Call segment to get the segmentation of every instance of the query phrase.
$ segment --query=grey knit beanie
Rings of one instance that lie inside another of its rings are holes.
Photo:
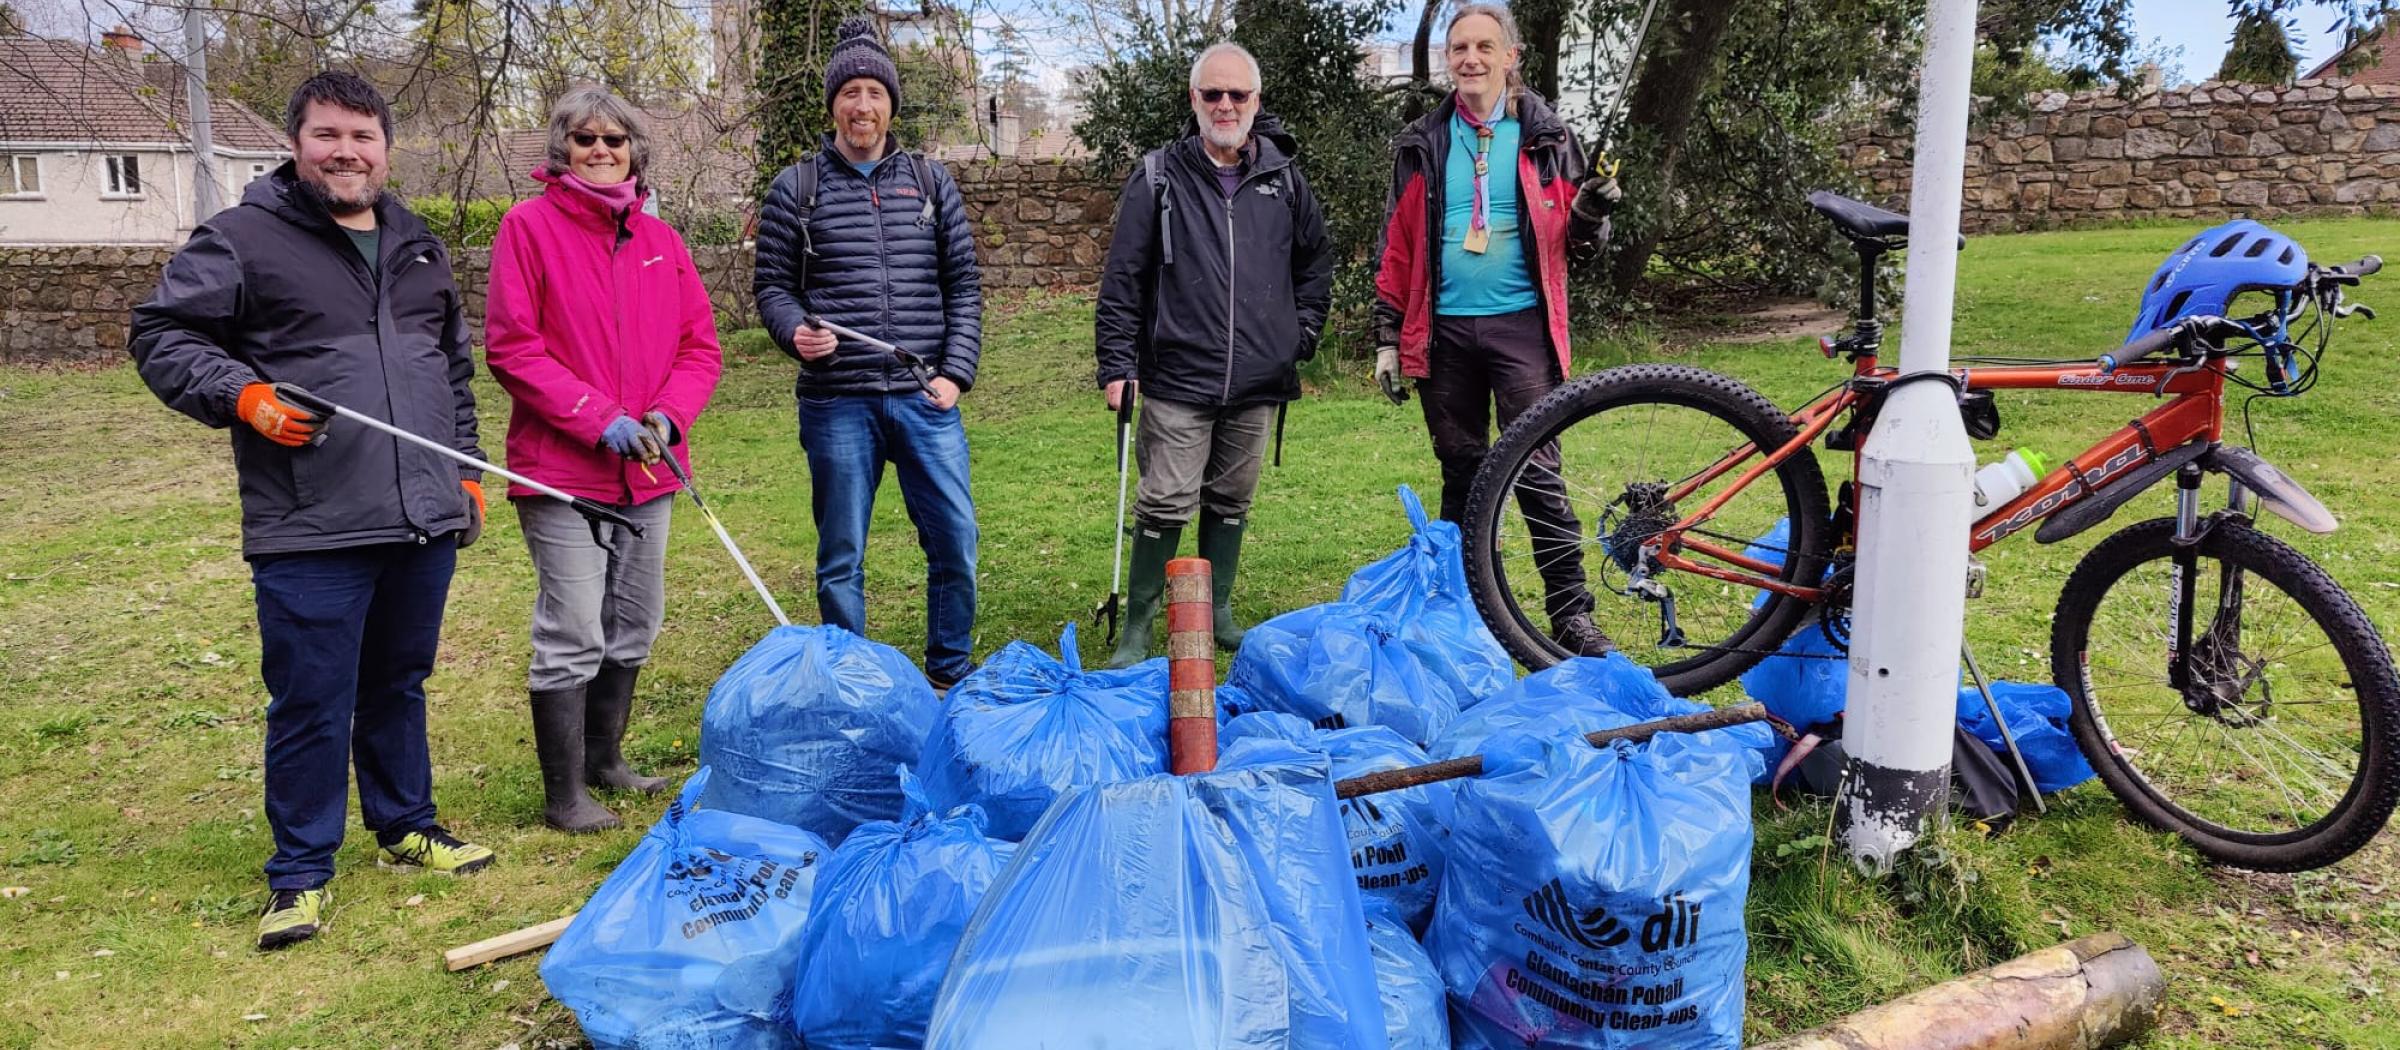
[[[826,67],[825,82],[825,103],[829,112],[837,94],[847,82],[863,77],[875,79],[885,87],[891,99],[894,116],[898,113],[900,90],[898,71],[887,49],[876,37],[874,20],[866,16],[854,15],[844,20],[837,30],[837,40]]]

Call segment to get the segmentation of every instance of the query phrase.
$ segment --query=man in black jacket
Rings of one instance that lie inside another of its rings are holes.
[[[816,589],[821,621],[866,635],[863,552],[874,499],[887,461],[896,468],[902,495],[928,561],[926,675],[944,690],[972,669],[978,530],[970,493],[968,447],[957,402],[975,381],[980,348],[981,282],[962,197],[946,169],[922,155],[902,152],[889,128],[901,89],[895,65],[863,16],[843,23],[826,72],[826,104],[836,126],[820,150],[777,175],[762,210],[757,234],[754,294],[764,324],[782,349],[802,364],[796,388],[801,443],[808,458],[818,542]],[[924,369],[866,344],[842,340],[816,323],[819,318],[899,346]]]
[[[1097,378],[1111,410],[1138,393],[1142,405],[1136,441],[1140,480],[1124,633],[1110,666],[1126,667],[1147,657],[1164,587],[1164,569],[1195,511],[1199,512],[1198,553],[1212,563],[1215,641],[1223,650],[1237,648],[1244,633],[1233,619],[1230,602],[1251,501],[1277,409],[1299,395],[1297,363],[1313,356],[1329,306],[1332,258],[1321,210],[1297,166],[1297,145],[1273,116],[1261,114],[1261,76],[1255,59],[1240,46],[1222,42],[1203,51],[1193,65],[1188,94],[1195,118],[1183,138],[1146,156],[1122,190],[1112,244],[1104,265],[1096,321]]]
[[[271,384],[291,384],[478,456],[471,345],[444,247],[406,207],[384,194],[391,112],[373,86],[347,73],[323,73],[301,85],[285,116],[295,159],[248,187],[242,203],[205,221],[168,264],[155,295],[133,310],[130,351],[145,382],[167,404],[213,427],[230,428],[242,506],[243,551],[252,568],[267,690],[264,792],[276,849],[265,869],[271,893],[258,933],[262,951],[313,937],[323,922],[335,852],[343,837],[349,766],[355,762],[364,823],[392,858],[409,866],[463,875],[490,865],[492,852],[460,841],[435,822],[423,683],[432,669],[456,551],[474,541],[484,522],[480,473],[363,427],[337,428],[282,399]]]

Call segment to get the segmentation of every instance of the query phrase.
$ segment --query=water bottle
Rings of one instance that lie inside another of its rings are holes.
[[[2048,464],[2042,454],[2026,448],[2016,448],[2004,459],[1982,467],[1975,475],[1975,505],[1979,513],[2003,506],[2034,485],[2048,471]]]

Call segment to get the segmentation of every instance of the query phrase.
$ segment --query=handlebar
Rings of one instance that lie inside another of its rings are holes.
[[[2320,275],[2354,284],[2361,278],[2375,274],[2382,268],[2383,261],[2379,255],[2368,255],[2353,262],[2336,266],[2321,268]]]
[[[2115,351],[2100,356],[2096,362],[2103,374],[2112,373],[2118,368],[2135,363],[2159,352],[2179,345],[2189,330],[2196,327],[2194,318],[2152,331],[2129,341]]]

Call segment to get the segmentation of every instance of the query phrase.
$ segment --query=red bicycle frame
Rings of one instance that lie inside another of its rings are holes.
[[[1952,370],[1964,390],[2050,390],[2147,394],[2164,399],[2162,403],[2049,472],[2016,498],[1982,516],[1970,530],[1970,552],[1978,551],[2081,500],[2104,485],[2193,440],[2220,440],[2227,358],[2213,357],[2198,363],[2141,363],[2106,372],[2088,362]],[[1743,444],[1697,474],[1672,486],[1665,498],[1677,503],[1739,468],[1741,475],[1652,539],[1659,567],[1775,592],[1813,603],[1824,596],[1821,588],[1772,579],[1779,568],[1692,533],[1742,489],[1814,443],[1840,417],[1857,409],[1870,395],[1845,385],[1791,414],[1799,434],[1763,458],[1754,445]],[[1898,377],[1897,370],[1878,367],[1875,356],[1863,354],[1857,358],[1855,377],[1884,380]]]

